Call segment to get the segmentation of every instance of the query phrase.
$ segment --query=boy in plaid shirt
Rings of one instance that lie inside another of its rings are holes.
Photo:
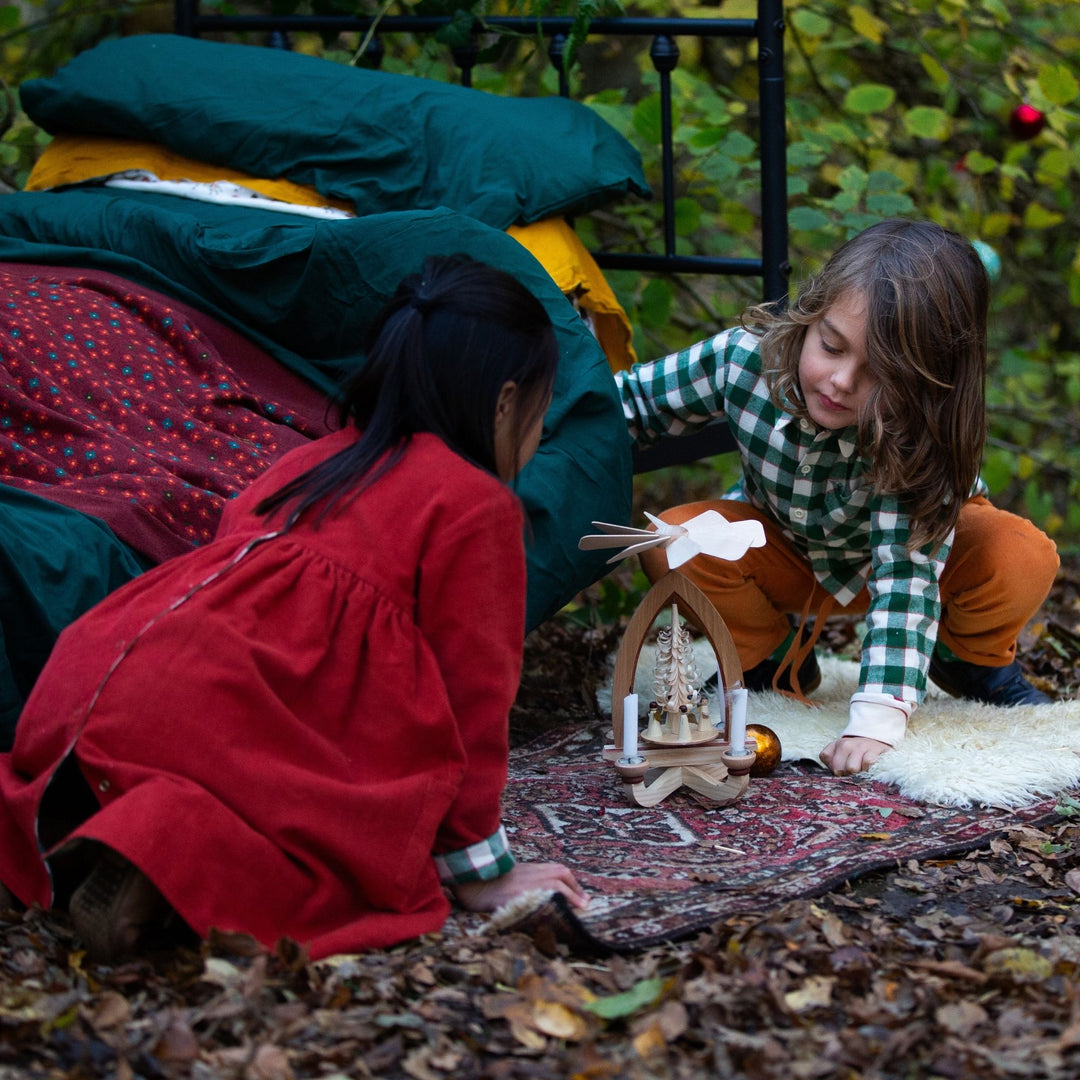
[[[723,416],[737,442],[743,477],[724,498],[677,507],[661,516],[674,524],[714,508],[729,520],[759,519],[769,541],[733,563],[700,555],[681,569],[705,591],[731,630],[750,689],[774,688],[800,697],[821,682],[813,644],[830,614],[865,613],[860,684],[851,701],[848,727],[819,756],[838,775],[862,771],[903,737],[908,718],[924,695],[928,675],[951,694],[1006,706],[1049,701],[1023,677],[1015,657],[1018,634],[1044,601],[1059,565],[1054,543],[1031,523],[991,506],[978,473],[986,430],[984,390],[989,279],[971,243],[932,223],[889,221],[875,225],[845,244],[787,308],[756,307],[738,327],[680,352],[616,375],[629,430],[641,445]],[[653,580],[667,570],[664,554],[655,549],[641,557]],[[815,615],[812,633],[802,628]]]

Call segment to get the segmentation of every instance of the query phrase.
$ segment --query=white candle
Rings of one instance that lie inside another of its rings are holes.
[[[746,744],[746,717],[748,697],[747,689],[740,687],[734,687],[731,692],[730,752],[735,755],[744,755]]]
[[[624,758],[635,758],[638,753],[638,696],[635,692],[626,696],[623,701],[622,752]]]

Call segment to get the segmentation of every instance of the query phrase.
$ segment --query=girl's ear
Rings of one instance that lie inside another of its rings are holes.
[[[517,384],[511,380],[507,380],[501,388],[496,402],[495,421],[496,428],[512,418],[516,404]]]

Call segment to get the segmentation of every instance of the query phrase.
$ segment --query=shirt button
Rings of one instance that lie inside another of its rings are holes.
[[[806,511],[800,508],[797,508],[792,511],[792,516],[797,520],[802,521],[806,515]]]
[[[99,782],[98,787],[99,791],[104,792],[108,792],[111,786],[109,779],[103,779]]]
[[[812,467],[807,464],[803,464],[800,469],[801,474],[806,475],[812,471]]]

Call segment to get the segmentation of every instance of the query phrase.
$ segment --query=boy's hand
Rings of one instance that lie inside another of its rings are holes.
[[[565,895],[576,908],[585,908],[588,903],[588,897],[577,882],[572,873],[565,865],[554,863],[518,863],[508,873],[489,881],[481,881],[451,886],[456,898],[467,910],[479,912],[495,910],[521,894],[532,891],[556,891]]]
[[[828,744],[819,755],[820,760],[836,775],[849,775],[865,771],[883,753],[892,749],[889,744],[870,738],[859,736],[844,736]]]

